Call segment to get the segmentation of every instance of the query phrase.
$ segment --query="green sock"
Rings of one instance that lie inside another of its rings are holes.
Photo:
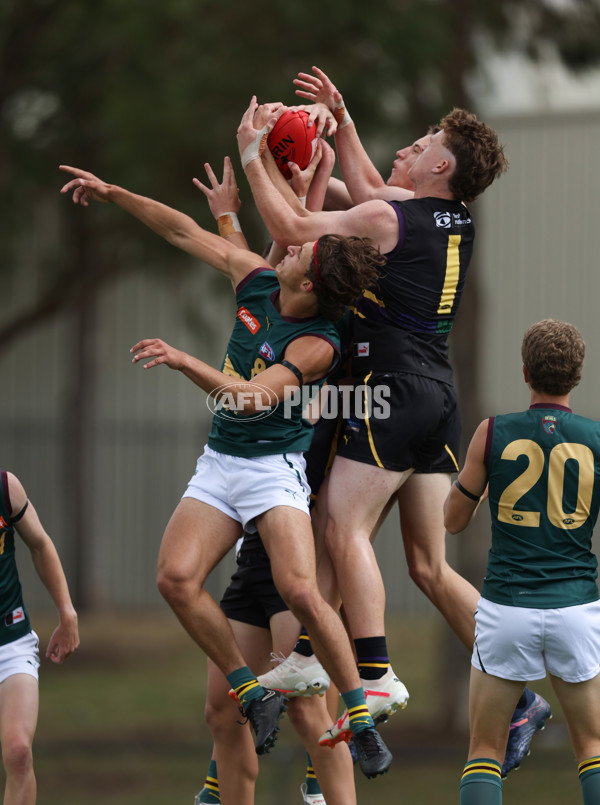
[[[478,758],[467,762],[464,768],[460,786],[460,805],[502,805],[502,791],[501,766],[497,761],[484,758]]]
[[[360,688],[350,691],[341,694],[348,711],[349,717],[349,722],[353,735],[365,729],[374,728],[374,722],[370,715],[366,703],[364,689],[362,686]]]
[[[579,764],[578,770],[580,782],[582,790],[584,805],[596,805],[600,800],[600,757],[596,756],[586,760]]]
[[[244,709],[250,701],[262,698],[265,692],[250,669],[246,665],[225,676],[235,692],[241,705]]]
[[[211,759],[203,788],[198,796],[198,803],[214,805],[221,802],[218,782],[216,761]]]
[[[322,792],[317,779],[310,756],[307,752],[306,754],[306,794],[311,795],[321,794]]]

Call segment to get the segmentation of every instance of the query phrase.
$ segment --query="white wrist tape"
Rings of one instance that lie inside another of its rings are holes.
[[[306,201],[307,197],[305,196],[300,196],[299,195],[298,200],[305,209],[306,206]]]
[[[236,212],[225,212],[217,218],[217,225],[220,236],[224,238],[236,232],[242,232]]]
[[[336,121],[338,124],[338,130],[344,127],[349,124],[352,120],[346,108],[342,99],[339,104],[335,106],[332,112]]]
[[[260,158],[266,144],[266,141],[270,130],[268,126],[264,126],[263,128],[256,132],[256,136],[254,142],[248,145],[244,150],[241,157],[242,164],[244,171],[249,162],[254,160]]]

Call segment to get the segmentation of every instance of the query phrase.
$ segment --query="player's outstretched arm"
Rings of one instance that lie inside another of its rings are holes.
[[[87,207],[91,200],[113,203],[135,217],[174,246],[209,264],[229,277],[235,286],[251,271],[265,262],[262,258],[249,252],[238,254],[240,250],[217,235],[201,228],[191,217],[150,198],[135,194],[119,186],[106,183],[91,173],[71,166],[61,165],[60,169],[75,176],[61,188],[61,193],[73,192],[73,202]]]
[[[44,529],[32,504],[28,502],[26,493],[20,481],[11,473],[7,473],[8,485],[13,517],[16,517],[26,508],[22,516],[15,524],[15,528],[30,551],[36,572],[49,593],[56,607],[59,617],[59,624],[52,634],[45,655],[56,663],[61,663],[79,646],[78,619],[70,597],[67,581],[56,549],[51,539]]]
[[[147,370],[163,364],[182,373],[203,390],[217,399],[224,394],[229,399],[235,398],[237,410],[247,414],[267,408],[278,400],[290,395],[299,384],[295,374],[281,364],[271,366],[249,381],[231,377],[201,360],[172,347],[159,338],[141,340],[131,348],[134,364],[144,360],[142,367]],[[285,357],[290,359],[299,369],[307,383],[324,378],[331,366],[334,354],[332,346],[323,339],[311,336],[304,336],[293,341],[286,351]]]
[[[487,495],[487,468],[484,463],[485,449],[488,432],[489,420],[485,419],[478,427],[470,443],[463,468],[459,474],[456,482],[452,486],[444,504],[444,521],[446,529],[453,534],[463,530],[469,523]]]
[[[341,173],[351,198],[354,204],[377,198],[387,198],[387,185],[371,161],[360,140],[355,126],[345,106],[342,95],[325,73],[317,67],[313,66],[313,75],[301,72],[293,82],[297,86],[296,95],[315,102],[325,103],[333,113],[338,123],[335,139]]]

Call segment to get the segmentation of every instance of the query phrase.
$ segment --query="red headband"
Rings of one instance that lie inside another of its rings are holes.
[[[317,279],[320,285],[323,286],[323,282],[320,273],[317,258],[317,253],[318,239],[314,242],[313,251],[313,258],[315,269]]]

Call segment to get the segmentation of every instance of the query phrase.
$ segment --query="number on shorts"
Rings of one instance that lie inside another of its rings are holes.
[[[580,527],[588,518],[592,499],[595,471],[593,453],[588,446],[576,443],[559,443],[551,451],[548,458],[548,485],[547,516],[552,525],[564,529],[574,529]],[[545,455],[538,443],[528,439],[520,439],[512,442],[504,449],[501,458],[505,460],[515,460],[523,454],[529,461],[527,468],[513,481],[507,486],[500,497],[498,509],[498,521],[520,526],[539,527],[540,512],[520,510],[516,508],[516,503],[537,483],[544,469]],[[578,467],[578,492],[576,509],[572,512],[564,512],[563,504],[565,465],[569,459],[577,461]]]

